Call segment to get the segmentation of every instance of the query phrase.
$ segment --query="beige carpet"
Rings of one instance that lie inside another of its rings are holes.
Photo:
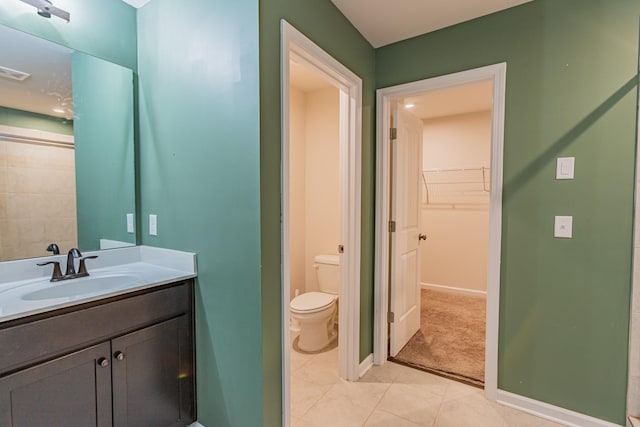
[[[424,368],[446,376],[480,385],[484,384],[486,297],[459,293],[422,289],[421,294],[422,302],[420,330],[413,336],[405,347],[400,351],[395,360],[420,368]]]

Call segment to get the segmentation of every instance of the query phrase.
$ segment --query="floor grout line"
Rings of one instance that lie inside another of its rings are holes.
[[[291,419],[299,423],[315,427],[331,425],[327,420],[335,420],[335,425],[343,425],[348,419],[353,426],[355,420],[360,427],[375,420],[394,419],[400,423],[405,422],[411,426],[421,426],[435,427],[439,425],[473,425],[476,421],[480,424],[501,427],[516,426],[520,419],[529,426],[551,426],[544,420],[537,421],[526,414],[511,413],[509,423],[504,408],[495,405],[485,397],[482,391],[468,385],[391,362],[382,366],[375,366],[357,382],[361,385],[353,386],[337,377],[337,356],[327,353],[323,356],[316,355],[298,360],[301,364],[296,376],[303,381],[298,384],[306,390],[306,383],[310,386],[310,393],[301,395],[308,407],[303,413],[291,414]],[[418,400],[413,402],[411,411],[406,410],[403,401],[404,392],[411,393],[414,387]],[[337,412],[331,410],[335,405],[346,418],[341,419]],[[345,411],[357,411],[357,419]],[[386,399],[391,399],[386,402],[383,410],[381,404]],[[312,387],[321,387],[314,391]],[[295,393],[293,386],[290,392]],[[322,391],[317,396],[313,394]],[[311,410],[316,409],[312,415]]]

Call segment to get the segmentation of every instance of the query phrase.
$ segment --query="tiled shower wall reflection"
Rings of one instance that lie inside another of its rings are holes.
[[[0,140],[0,261],[13,259],[48,255],[46,248],[50,242],[57,242],[62,252],[77,246],[75,173],[74,151],[72,146],[63,146],[52,144],[39,144]]]

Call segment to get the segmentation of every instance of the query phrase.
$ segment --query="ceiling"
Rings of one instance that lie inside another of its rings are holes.
[[[143,6],[151,0],[123,0],[124,2],[129,4],[134,7],[138,8]]]
[[[493,97],[492,93],[493,85],[491,81],[475,83],[442,90],[432,91],[417,97],[404,98],[404,105],[414,104],[414,107],[410,108],[410,112],[417,117],[422,120],[489,110],[492,108],[492,101]]]
[[[59,117],[72,118],[73,114],[72,105],[71,60],[71,49],[56,44],[5,26],[0,26],[0,40],[10,40],[10,43],[0,43],[0,66],[27,73],[32,75],[21,82],[0,76],[0,91],[2,95],[0,105],[11,108]],[[64,112],[55,112],[54,109],[62,109]]]
[[[447,27],[529,2],[534,0],[403,0],[399,1],[379,0],[331,0],[335,5],[372,45],[375,48]],[[127,3],[138,8],[151,0],[122,0]]]
[[[403,0],[399,1],[379,0],[331,0],[346,17],[375,48],[443,28],[526,3],[533,0]]]

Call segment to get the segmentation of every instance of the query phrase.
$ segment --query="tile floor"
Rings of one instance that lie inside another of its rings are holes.
[[[337,367],[337,348],[327,352],[314,355],[305,355],[291,350],[291,427],[330,427],[353,426],[406,427],[426,426],[436,427],[552,427],[558,424],[489,401],[484,398],[484,391],[479,389],[390,362],[382,366],[373,366],[359,382],[347,382],[339,378]]]

